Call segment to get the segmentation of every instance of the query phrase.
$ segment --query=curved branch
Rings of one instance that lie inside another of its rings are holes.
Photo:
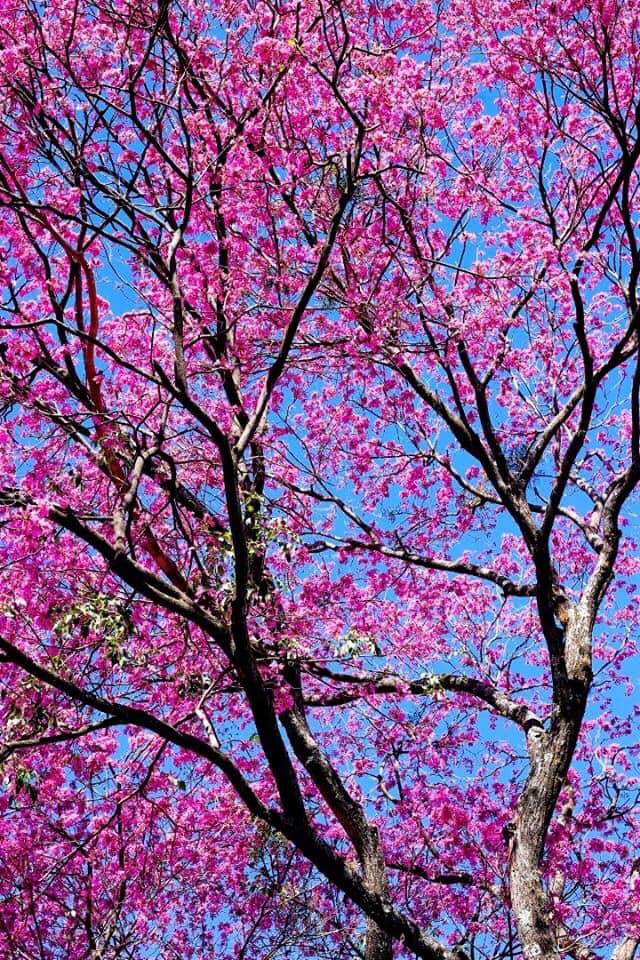
[[[413,566],[469,576],[491,582],[500,588],[505,596],[533,597],[537,593],[535,584],[518,584],[506,576],[490,568],[466,561],[457,561],[425,556],[401,549],[394,549],[376,541],[369,542],[352,539],[345,539],[332,543],[326,540],[313,543],[309,546],[310,552],[318,552],[324,550],[343,550],[354,551],[359,550],[378,553],[387,557],[399,560]]]
[[[527,705],[514,700],[487,681],[456,674],[430,674],[413,681],[394,674],[375,674],[366,672],[342,673],[321,665],[311,663],[306,665],[308,672],[318,677],[345,684],[365,686],[374,694],[418,695],[432,695],[440,691],[459,693],[474,697],[485,703],[501,716],[514,722],[526,733],[535,728],[544,729],[543,722]],[[324,706],[345,704],[361,698],[362,693],[346,690],[325,696],[307,696],[304,701],[310,706]]]

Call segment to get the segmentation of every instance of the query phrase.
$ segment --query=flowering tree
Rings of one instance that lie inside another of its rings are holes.
[[[631,680],[640,616],[634,581],[640,567],[630,521],[640,472],[638,163],[640,142],[640,8],[629,0],[189,0],[143,5],[127,0],[12,0],[0,12],[1,403],[0,578],[1,729],[0,954],[12,958],[356,958],[633,958],[640,939],[636,698]]]

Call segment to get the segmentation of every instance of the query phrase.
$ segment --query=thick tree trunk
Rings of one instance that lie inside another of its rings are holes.
[[[392,960],[393,955],[392,938],[387,934],[373,921],[369,920],[367,926],[365,954],[365,960]]]
[[[511,845],[510,862],[510,883],[512,908],[525,960],[560,960],[556,933],[547,903],[536,846],[526,822],[533,795],[533,788],[527,797],[527,801],[519,807]]]
[[[518,802],[510,845],[509,869],[512,907],[525,960],[559,960],[558,937],[555,925],[549,911],[540,866],[548,826],[567,772],[579,727],[579,719],[576,726],[561,722],[558,728],[547,733],[543,728],[532,728],[527,737],[531,764],[530,773]]]
[[[509,873],[512,909],[525,960],[560,960],[559,942],[562,934],[551,914],[541,872],[541,863],[549,824],[571,763],[584,715],[591,678],[590,658],[591,642],[590,633],[575,627],[566,629],[565,654],[566,672],[556,687],[556,700],[548,732],[542,725],[532,725],[527,732],[527,744],[530,762],[530,771],[517,805],[515,818],[510,835]]]
[[[382,852],[377,827],[371,827],[362,848],[363,877],[370,891],[388,901],[389,895],[388,880],[386,866]],[[367,929],[365,951],[365,960],[392,960],[393,954],[393,942],[391,937],[381,929],[370,917],[367,922]]]

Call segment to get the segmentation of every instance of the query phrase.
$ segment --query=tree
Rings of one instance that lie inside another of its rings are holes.
[[[447,0],[187,0],[155,3],[15,0],[2,9],[0,161],[2,466],[0,652],[3,787],[0,793],[0,953],[11,958],[363,957],[367,960],[504,957],[632,960],[640,943],[637,740],[638,701],[632,679],[639,618],[634,508],[640,475],[638,162],[640,142],[640,8],[623,0]]]

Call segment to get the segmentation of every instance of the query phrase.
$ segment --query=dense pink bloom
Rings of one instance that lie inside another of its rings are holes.
[[[0,467],[0,957],[81,958],[400,957],[558,957],[631,959],[640,939],[638,822],[637,587],[637,483],[640,478],[638,161],[640,149],[640,9],[625,0],[447,0],[197,0],[155,4],[14,1],[0,5]]]

